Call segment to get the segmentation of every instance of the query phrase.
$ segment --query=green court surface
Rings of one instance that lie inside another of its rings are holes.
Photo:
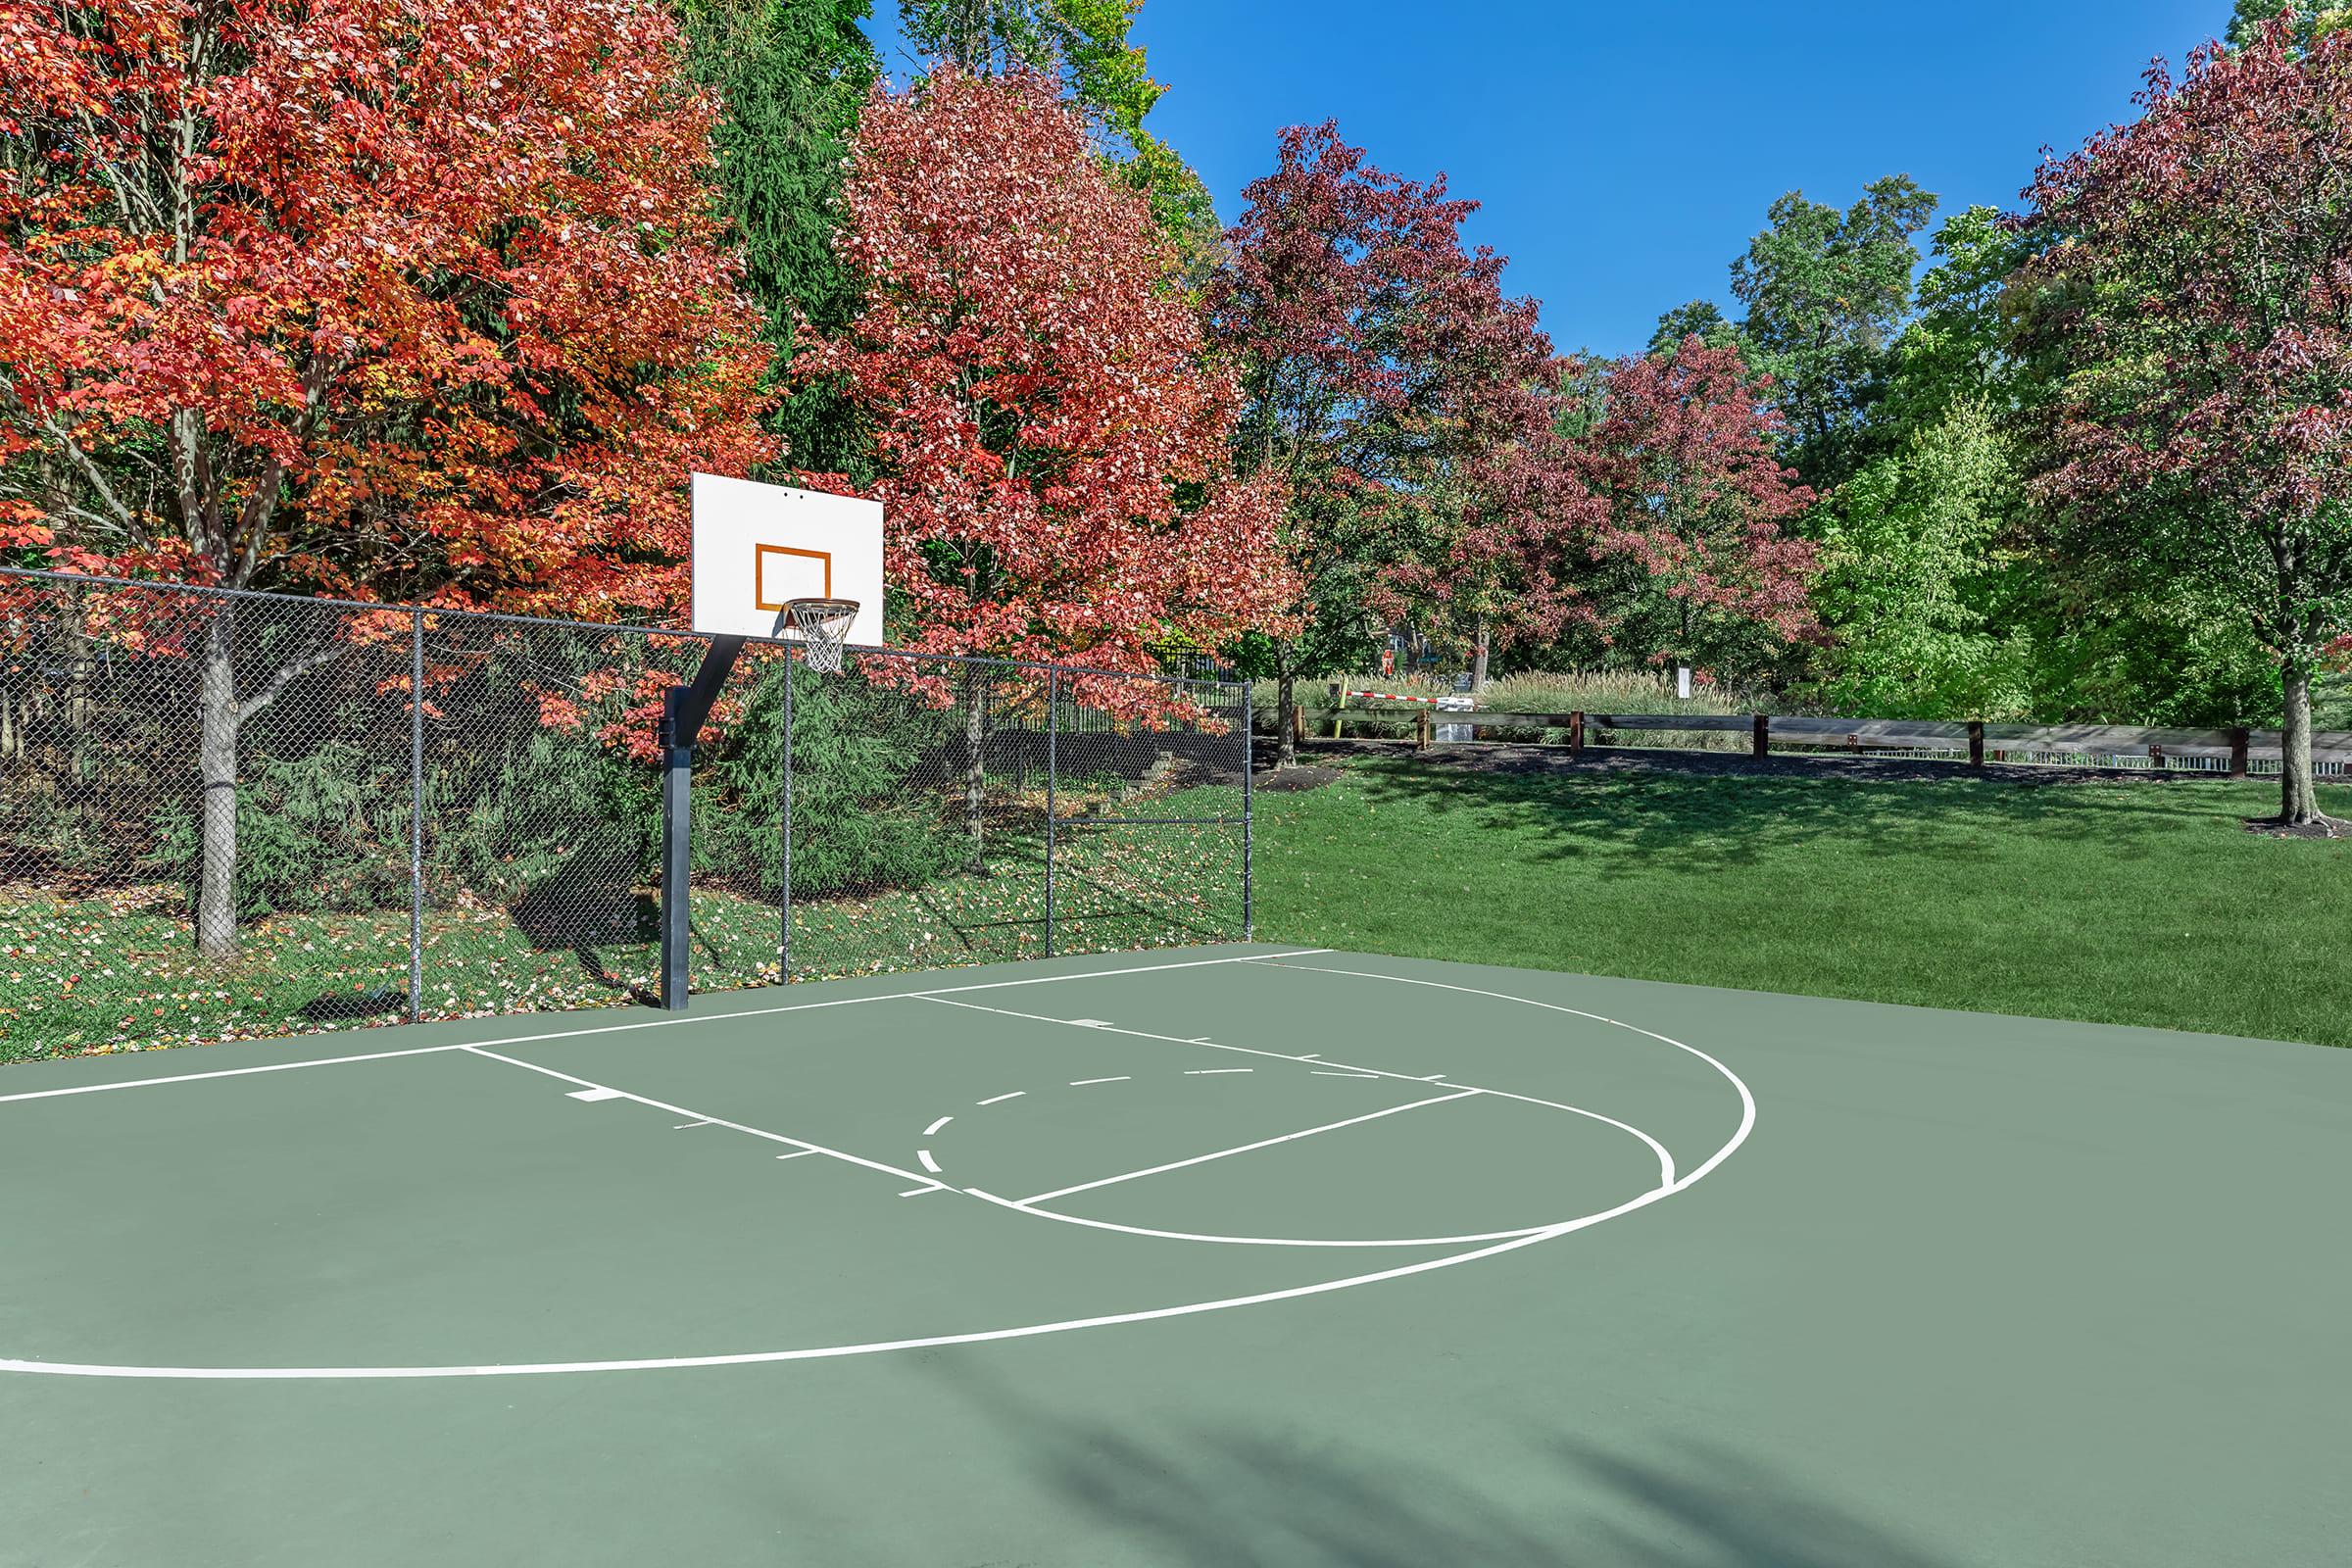
[[[2352,1507],[2352,1054],[2322,1048],[1261,947],[1117,956],[698,998],[690,1013],[582,1012],[20,1065],[0,1078],[0,1563],[15,1565],[803,1564],[1926,1568],[2342,1564]]]

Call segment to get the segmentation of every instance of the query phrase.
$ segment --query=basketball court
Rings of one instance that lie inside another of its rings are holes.
[[[2352,1174],[2352,1055],[2304,1047],[1402,960],[1248,942],[949,969],[919,947],[875,955],[908,973],[694,995],[693,753],[746,646],[781,641],[813,677],[885,654],[881,514],[869,503],[696,476],[695,665],[663,678],[661,1005],[499,1017],[29,1063],[0,1074],[0,1564],[250,1568],[476,1563],[990,1564],[1902,1568],[2338,1563],[2352,1501],[2342,1198]],[[1107,878],[1062,835],[1199,827],[1151,804],[1152,738],[1186,724],[1218,745],[1238,727],[1163,677],[951,659],[897,682],[954,723],[894,729],[906,777],[828,808],[860,819],[902,805],[932,830],[947,800],[975,853],[1016,824],[1038,841],[1036,904],[1003,924],[1087,942]],[[483,743],[433,734],[411,707],[410,1007],[425,996],[425,762]],[[778,696],[780,927],[793,928],[794,855],[846,854],[794,796],[791,666]],[[1200,905],[1200,886],[1120,885],[1122,916]],[[1247,762],[1235,831],[1239,932],[1250,932]],[[427,613],[410,611],[410,682],[426,686]]]
[[[456,1562],[1861,1564],[2334,1562],[2352,1503],[2341,1198],[2352,1164],[2352,1059],[2313,1048],[1418,962],[1256,945],[800,985],[653,1008],[436,1024],[14,1067],[0,1086],[0,1562],[178,1565]]]

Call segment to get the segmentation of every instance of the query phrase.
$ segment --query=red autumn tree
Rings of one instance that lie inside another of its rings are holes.
[[[1482,626],[1544,625],[1556,611],[1559,589],[1540,539],[1558,520],[1530,505],[1543,485],[1526,465],[1548,433],[1549,351],[1530,302],[1506,300],[1500,290],[1501,258],[1464,245],[1460,230],[1477,204],[1448,196],[1444,180],[1416,183],[1378,170],[1330,123],[1283,131],[1276,170],[1247,187],[1248,210],[1227,237],[1231,260],[1208,292],[1212,340],[1242,366],[1247,410],[1237,431],[1235,461],[1243,473],[1281,475],[1291,494],[1281,540],[1300,585],[1296,635],[1261,641],[1255,662],[1276,679],[1284,762],[1293,760],[1291,717],[1298,676],[1360,660],[1388,620],[1408,612],[1440,614],[1477,637]]]
[[[1816,550],[1782,526],[1815,499],[1773,455],[1781,418],[1762,400],[1736,348],[1712,348],[1695,335],[1668,353],[1618,360],[1601,379],[1596,416],[1578,443],[1577,467],[1606,513],[1591,546],[1599,564],[1617,564],[1616,580],[1595,590],[1606,596],[1608,635],[1619,645],[1646,651],[1654,662],[1719,662],[1814,634],[1816,627],[1806,597]]]
[[[2232,599],[2278,660],[2284,722],[2281,824],[2320,823],[2311,763],[2311,682],[2328,645],[2352,633],[2352,31],[2336,30],[2302,44],[2291,9],[2231,50],[2202,48],[2177,83],[2161,66],[2149,72],[2137,122],[2101,133],[2072,156],[2045,164],[2031,190],[2030,230],[2040,247],[2026,275],[2034,297],[2030,335],[2062,371],[2042,493],[2060,508],[2060,534],[2082,553],[2152,580],[2191,583]]]
[[[945,65],[911,92],[874,94],[860,121],[843,199],[842,254],[863,282],[863,307],[849,332],[811,357],[816,373],[840,375],[871,421],[886,514],[885,558],[899,641],[919,650],[1078,662],[1113,670],[1154,670],[1148,645],[1173,637],[1216,647],[1250,627],[1278,622],[1294,593],[1272,537],[1282,496],[1276,476],[1235,481],[1225,452],[1237,401],[1232,375],[1205,364],[1198,318],[1170,281],[1173,260],[1144,198],[1109,178],[1051,79],[1029,72],[983,79]]]
[[[742,472],[768,450],[754,420],[763,350],[717,239],[703,175],[712,107],[680,84],[670,14],[659,0],[320,0],[294,7],[254,0],[0,0],[0,515],[67,564],[239,587],[286,587],[584,614],[667,612],[682,596],[687,468]],[[198,649],[205,858],[197,926],[205,953],[232,949],[237,733],[300,668],[336,657],[332,646],[239,652],[235,612],[221,607]]]

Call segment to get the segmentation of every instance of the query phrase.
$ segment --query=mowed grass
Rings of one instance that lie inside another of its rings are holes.
[[[1550,776],[1479,774],[1406,760],[1356,760],[1332,786],[1295,795],[1261,792],[1256,829],[1258,937],[1360,951],[1924,1005],[2352,1045],[2352,841],[2283,841],[2247,832],[2243,820],[2277,809],[2275,784],[2196,781],[2020,785],[1974,778],[1879,780],[1597,767]],[[2330,789],[2323,808],[2352,816],[2352,790]]]
[[[210,963],[196,956],[188,920],[168,889],[126,890],[113,897],[59,899],[28,888],[0,892],[0,1062],[405,1022],[408,1015],[408,909],[275,914],[244,925],[235,960]],[[1035,844],[1004,847],[987,874],[955,873],[923,887],[805,901],[794,906],[794,980],[938,968],[1040,956],[1046,952],[1044,864]],[[1190,826],[1124,828],[1066,820],[1057,854],[1054,950],[1060,955],[1237,940],[1241,935],[1241,829]],[[567,944],[533,935],[510,910],[474,902],[425,911],[421,1015],[448,1018],[615,1005],[648,999],[658,985],[660,952],[654,892],[643,889],[610,898],[615,931]],[[713,991],[776,983],[780,912],[775,905],[700,887],[690,897],[693,988]],[[1153,804],[1154,812],[1183,817],[1239,808],[1239,791],[1210,789],[1170,795]]]

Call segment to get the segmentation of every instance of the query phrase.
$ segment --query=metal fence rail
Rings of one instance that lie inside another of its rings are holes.
[[[661,979],[662,701],[699,667],[709,641],[691,633],[0,570],[0,1058],[652,999]],[[753,641],[731,671],[695,749],[685,956],[693,989],[1244,938],[1250,929],[1247,688],[1228,681],[855,649],[837,677],[809,671],[792,645]]]

